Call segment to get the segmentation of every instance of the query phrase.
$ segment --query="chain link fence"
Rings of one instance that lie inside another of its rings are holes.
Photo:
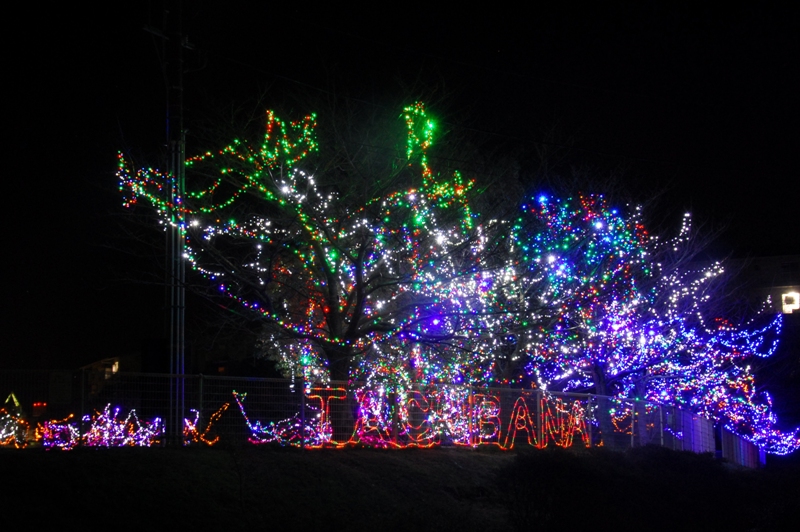
[[[43,442],[66,448],[80,444],[114,445],[217,444],[232,445],[274,443],[310,448],[352,446],[397,448],[442,445],[478,446],[491,444],[507,450],[524,444],[536,447],[602,446],[619,450],[648,444],[701,453],[713,453],[750,468],[764,463],[764,455],[754,444],[728,431],[716,430],[712,421],[678,408],[639,401],[618,401],[608,397],[587,394],[547,393],[541,391],[432,384],[402,389],[341,383],[310,385],[282,379],[130,373],[82,370],[74,372],[5,371],[0,374],[0,393],[9,394],[0,416],[0,444],[22,446]]]

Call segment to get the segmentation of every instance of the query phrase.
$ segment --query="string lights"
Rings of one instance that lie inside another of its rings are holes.
[[[220,438],[218,434],[211,436],[213,426],[221,417],[229,407],[231,403],[225,403],[211,415],[203,431],[199,431],[200,419],[200,412],[195,409],[189,410],[195,414],[193,421],[187,418],[184,419],[184,429],[183,433],[184,445],[202,443],[212,447],[218,442]]]
[[[475,185],[457,173],[442,177],[431,167],[427,152],[434,146],[436,126],[420,102],[402,110],[407,130],[406,165],[421,176],[410,186],[352,205],[346,193],[303,168],[317,150],[315,114],[289,124],[268,111],[265,137],[257,144],[238,139],[218,152],[201,154],[185,161],[190,192],[172,202],[173,176],[150,168],[134,172],[121,154],[117,174],[126,207],[145,200],[159,212],[163,224],[181,223],[188,263],[223,295],[263,318],[268,326],[259,346],[286,375],[321,389],[332,380],[349,380],[349,392],[359,408],[351,442],[381,446],[427,446],[447,441],[464,446],[487,442],[510,449],[518,436],[534,446],[571,445],[575,436],[587,443],[593,421],[583,404],[550,402],[531,407],[526,399],[504,407],[512,418],[499,420],[499,405],[489,393],[476,402],[466,399],[464,386],[504,386],[544,392],[589,392],[613,398],[608,408],[631,399],[678,406],[714,420],[772,453],[785,454],[800,447],[800,431],[780,432],[769,396],[757,388],[747,359],[774,354],[782,320],[759,315],[749,322],[733,323],[720,314],[713,297],[724,270],[720,263],[700,267],[685,260],[692,247],[691,218],[687,213],[677,237],[663,241],[646,230],[641,209],[615,210],[598,194],[561,199],[537,195],[526,200],[513,220],[482,220],[470,207]],[[234,394],[256,443],[275,442],[313,447],[344,445],[333,439],[328,410],[330,399],[313,396],[311,410],[271,425],[252,424],[243,410],[244,394]],[[422,391],[436,383],[436,395]],[[622,408],[615,419],[624,425]]]
[[[252,422],[246,413],[243,403],[246,398],[247,393],[237,393],[234,389],[233,396],[239,407],[247,426],[251,432],[250,442],[257,445],[261,444],[276,443],[282,445],[302,446],[309,448],[319,448],[325,446],[340,447],[337,443],[332,440],[328,425],[321,411],[305,420],[301,414],[276,422],[269,422],[263,425],[260,421]]]
[[[110,403],[102,410],[90,415],[83,416],[82,420],[85,426],[85,433],[81,435],[80,429],[73,413],[60,420],[48,420],[38,425],[36,441],[40,441],[45,448],[52,449],[70,450],[82,445],[88,447],[122,447],[133,446],[148,447],[159,444],[164,434],[164,423],[158,416],[151,421],[141,421],[135,411],[131,410],[123,419],[120,415],[121,408],[112,409]],[[184,445],[200,443],[212,446],[219,441],[219,435],[213,435],[213,426],[228,408],[230,403],[225,403],[211,415],[204,429],[200,430],[199,412],[193,409],[194,419],[184,419]]]
[[[76,447],[80,442],[80,435],[77,423],[71,422],[75,415],[71,414],[60,420],[50,420],[46,421],[41,425],[40,434],[41,440],[44,447],[50,449],[70,450]]]
[[[23,448],[27,446],[27,437],[29,430],[29,424],[19,414],[9,411],[4,408],[0,408],[0,447],[6,447]]]
[[[120,418],[120,408],[112,409],[110,403],[102,411],[97,411],[92,415],[83,416],[83,423],[89,423],[89,428],[83,436],[82,444],[88,447],[123,447],[132,446],[149,447],[159,442],[164,433],[164,425],[162,419],[157,417],[150,421],[141,421],[134,410],[130,410],[127,416]]]
[[[307,390],[307,399],[322,399],[319,408],[311,401],[304,419],[300,414],[275,422],[262,423],[249,418],[244,407],[245,393],[232,392],[247,425],[251,432],[250,442],[256,444],[273,443],[310,448],[339,448],[345,446],[364,446],[382,448],[426,448],[445,444],[471,447],[491,445],[506,449],[513,449],[519,436],[523,432],[529,445],[542,448],[552,445],[571,448],[577,435],[584,446],[590,446],[589,426],[592,421],[585,399],[568,399],[547,394],[516,390],[517,396],[508,412],[501,411],[499,395],[476,393],[469,387],[438,386],[415,390],[402,394],[386,393],[385,389],[359,390],[356,397],[357,407],[350,438],[340,443],[332,439],[329,408],[331,399],[342,401],[347,399],[346,390],[339,388],[315,388]]]
[[[538,286],[531,305],[535,310],[522,345],[526,373],[535,378],[536,387],[560,391],[589,391],[621,400],[638,399],[685,408],[718,422],[770,453],[785,454],[800,447],[797,429],[786,434],[780,431],[767,394],[758,393],[748,360],[753,357],[770,357],[776,350],[783,316],[770,317],[760,314],[742,326],[717,317],[714,284],[719,282],[724,269],[718,262],[704,267],[683,259],[691,250],[691,218],[687,213],[677,237],[663,242],[649,235],[642,224],[640,208],[625,216],[607,206],[601,196],[581,196],[559,202],[542,196],[525,205],[512,233],[525,271],[520,278]]]

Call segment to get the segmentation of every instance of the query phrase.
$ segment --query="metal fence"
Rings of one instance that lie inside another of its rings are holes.
[[[20,406],[15,408],[10,394],[0,426],[0,443],[13,443],[9,428],[27,426],[25,436],[16,435],[16,440],[71,439],[74,444],[117,445],[163,445],[170,441],[190,444],[214,444],[278,443],[307,447],[369,446],[398,448],[443,445],[481,446],[490,444],[507,450],[524,444],[538,447],[603,446],[621,450],[650,444],[700,453],[710,452],[751,468],[764,463],[764,456],[753,443],[724,430],[715,431],[712,421],[678,408],[639,401],[617,401],[609,397],[501,388],[484,388],[438,384],[392,389],[387,386],[334,383],[323,386],[278,379],[192,375],[145,374],[82,370],[75,372],[7,371],[0,373],[0,393],[12,394]],[[185,410],[176,422],[170,390],[183,388]],[[184,427],[180,435],[170,427]]]

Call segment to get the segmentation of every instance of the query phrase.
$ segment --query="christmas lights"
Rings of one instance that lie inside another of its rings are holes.
[[[26,419],[21,405],[15,394],[11,392],[6,399],[4,403],[4,407],[0,408],[0,447],[8,447],[23,448],[27,446],[29,442],[30,426]]]
[[[534,315],[524,315],[530,326],[523,327],[525,342],[520,347],[526,370],[539,388],[559,391],[580,390],[611,396],[617,400],[638,399],[683,407],[718,422],[771,453],[784,454],[800,447],[798,430],[786,434],[778,430],[768,397],[756,392],[754,378],[746,361],[752,357],[769,357],[776,351],[782,316],[769,318],[759,315],[741,326],[714,316],[713,285],[724,273],[720,263],[700,267],[682,259],[691,242],[691,217],[687,214],[676,238],[662,242],[648,235],[642,224],[640,209],[627,216],[608,208],[600,196],[580,196],[575,200],[556,201],[542,196],[525,205],[512,233],[520,264],[526,267],[521,280],[537,287],[533,300]],[[754,326],[758,320],[768,322],[760,327]]]
[[[164,435],[164,427],[161,419],[157,418],[149,422],[142,422],[138,417],[135,410],[131,410],[123,420],[119,418],[120,408],[112,409],[109,403],[102,412],[97,411],[92,415],[83,416],[83,421],[89,424],[89,428],[83,437],[83,445],[90,447],[115,447],[138,446],[149,447],[160,442],[160,438]]]
[[[247,393],[237,393],[234,389],[233,394],[247,425],[251,432],[250,442],[254,444],[260,444],[277,443],[281,445],[288,445],[311,448],[319,448],[325,446],[339,447],[337,443],[330,439],[330,432],[326,431],[327,425],[322,415],[311,415],[305,420],[301,414],[275,422],[270,422],[264,425],[259,421],[252,422],[247,415],[243,405]]]
[[[329,410],[331,399],[346,401],[346,391],[341,388],[313,388],[306,391],[307,398],[320,400],[319,410],[312,400],[304,417],[299,413],[287,419],[265,423],[251,421],[244,408],[245,393],[232,392],[251,434],[249,441],[255,444],[274,443],[310,448],[354,446],[385,448],[423,448],[441,445],[456,445],[465,446],[494,445],[504,449],[512,449],[520,432],[525,432],[528,444],[540,448],[553,444],[562,447],[571,447],[577,434],[583,445],[590,446],[590,420],[585,399],[569,399],[539,392],[505,390],[501,393],[517,392],[509,412],[501,412],[499,395],[476,393],[469,387],[437,386],[400,393],[391,393],[382,388],[374,389],[361,388],[356,393],[357,411],[349,440],[339,442],[332,439]]]
[[[60,420],[49,420],[44,422],[41,426],[40,430],[42,443],[45,448],[52,449],[70,450],[76,447],[80,442],[80,435],[77,423],[71,421],[75,416],[71,414],[65,418]]]
[[[288,124],[269,111],[264,139],[257,143],[237,140],[216,153],[208,152],[185,161],[190,192],[176,198],[173,176],[150,168],[133,172],[121,154],[117,172],[126,207],[143,200],[158,210],[162,224],[176,227],[183,235],[188,263],[223,295],[263,318],[267,326],[259,347],[289,377],[302,380],[309,403],[297,416],[267,425],[249,422],[243,407],[244,394],[234,395],[255,441],[314,447],[357,443],[378,446],[427,446],[449,442],[460,445],[494,444],[510,449],[518,436],[534,446],[571,445],[575,437],[589,443],[594,409],[601,422],[596,434],[634,429],[638,413],[619,406],[637,400],[685,408],[716,421],[771,453],[784,454],[800,448],[800,431],[779,432],[769,396],[757,388],[747,359],[774,354],[782,319],[759,316],[740,324],[719,313],[711,296],[724,271],[720,263],[697,267],[685,260],[692,246],[691,217],[686,215],[676,238],[661,240],[646,230],[641,209],[615,210],[599,194],[560,199],[540,195],[526,200],[513,220],[481,220],[470,206],[473,184],[458,173],[443,177],[432,169],[427,152],[434,146],[436,126],[419,102],[402,110],[406,128],[405,164],[417,175],[410,185],[357,203],[307,170],[317,148],[315,115]],[[535,394],[575,391],[607,396],[592,406],[578,402],[531,402],[522,395],[508,405],[487,392],[477,403],[470,387],[518,387]],[[358,407],[352,435],[333,434],[329,404],[349,395]],[[319,394],[331,380],[348,381],[348,387],[326,398]],[[192,442],[197,430],[186,428]]]
[[[4,408],[0,408],[0,447],[7,447],[24,448],[28,445],[27,437],[29,430],[29,424],[20,415],[8,411]]]
[[[198,425],[200,421],[200,412],[195,409],[189,410],[195,414],[193,421],[187,418],[184,419],[184,428],[183,435],[184,445],[189,445],[195,443],[203,443],[209,446],[215,445],[220,439],[220,435],[209,436],[214,425],[229,407],[231,403],[225,403],[211,415],[205,428],[202,433],[198,430]]]

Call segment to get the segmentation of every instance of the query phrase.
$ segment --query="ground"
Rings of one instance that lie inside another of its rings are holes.
[[[640,448],[623,454],[602,450],[527,450],[507,452],[494,449],[469,450],[454,448],[394,451],[367,449],[319,451],[249,446],[234,448],[146,449],[99,449],[56,452],[36,449],[0,451],[0,469],[3,473],[2,499],[9,508],[28,508],[28,520],[42,524],[77,522],[86,530],[155,528],[256,529],[291,526],[295,530],[329,529],[354,530],[549,530],[590,526],[597,530],[637,530],[679,528],[686,530],[778,530],[800,517],[797,502],[800,498],[799,468],[785,465],[757,471],[741,469],[708,456],[657,448]]]

